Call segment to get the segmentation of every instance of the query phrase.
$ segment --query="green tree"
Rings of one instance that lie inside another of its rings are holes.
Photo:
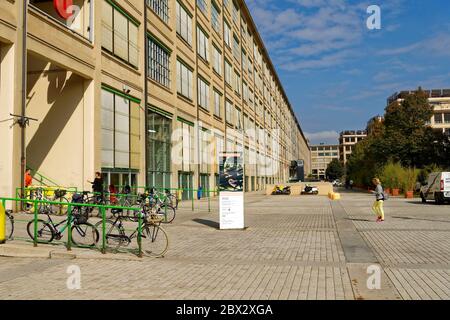
[[[398,163],[405,167],[413,167],[421,169],[432,164],[445,167],[450,166],[450,143],[448,138],[441,132],[433,130],[428,124],[433,114],[433,108],[428,102],[428,95],[419,88],[416,92],[403,97],[403,102],[394,102],[387,107],[383,121],[374,123],[369,129],[370,135],[364,140],[357,144],[347,163],[347,174],[349,178],[354,180],[356,184],[370,185],[372,177],[382,175],[383,169],[388,162]]]
[[[344,174],[344,168],[342,164],[339,160],[335,159],[333,159],[328,165],[326,170],[326,174],[327,178],[331,180],[340,179]]]
[[[401,103],[395,102],[389,105],[386,109],[384,124],[384,130],[382,138],[374,146],[374,155],[382,162],[386,162],[390,160],[401,162],[402,165],[412,167],[421,167],[443,159],[439,149],[441,148],[445,137],[440,133],[435,132],[431,127],[427,125],[433,114],[433,108],[428,102],[428,95],[419,88],[415,93],[407,95]]]

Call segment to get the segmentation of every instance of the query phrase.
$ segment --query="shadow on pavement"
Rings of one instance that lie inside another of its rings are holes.
[[[450,223],[450,220],[442,220],[430,219],[426,219],[414,217],[406,217],[392,216],[392,218],[406,220],[417,220],[424,221],[435,222],[439,222]]]
[[[354,219],[348,218],[345,220],[356,221],[366,222],[370,222],[373,220],[365,219]]]
[[[221,228],[220,227],[220,224],[214,221],[202,219],[200,219],[197,218],[192,220],[193,221],[203,225],[217,229]]]
[[[432,202],[428,201],[430,202],[423,203],[420,201],[407,201],[406,203],[417,205],[428,206],[439,206],[436,203]],[[445,204],[441,205],[443,206],[444,205],[450,205],[447,203]]]

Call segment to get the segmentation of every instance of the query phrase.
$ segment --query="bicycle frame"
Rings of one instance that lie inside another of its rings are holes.
[[[64,219],[64,220],[56,224],[54,223],[49,214],[46,214],[47,218],[48,218],[46,222],[52,227],[56,234],[61,235],[66,231],[68,224],[67,225],[68,219]],[[72,215],[70,222],[72,225],[74,222],[74,218]],[[63,224],[65,225],[60,229],[58,231],[58,227]]]

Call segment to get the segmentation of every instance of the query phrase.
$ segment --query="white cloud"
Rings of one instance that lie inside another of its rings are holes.
[[[334,141],[336,144],[339,138],[339,133],[335,131],[321,131],[323,132],[309,133],[305,133],[306,137],[313,143],[326,142]]]

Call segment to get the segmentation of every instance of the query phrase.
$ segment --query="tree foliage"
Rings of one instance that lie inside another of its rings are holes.
[[[335,159],[333,159],[328,165],[326,171],[326,175],[328,179],[333,180],[340,179],[344,174],[344,168],[342,164],[339,160]]]
[[[401,102],[392,102],[385,110],[384,120],[371,129],[371,133],[363,142],[358,143],[348,161],[347,170],[349,177],[359,184],[369,185],[373,177],[381,174],[384,166],[390,161],[397,163],[404,167],[413,167],[421,169],[434,165],[445,167],[450,166],[449,140],[440,132],[434,131],[428,124],[433,114],[433,108],[428,102],[428,95],[420,89],[414,93],[409,95]]]

